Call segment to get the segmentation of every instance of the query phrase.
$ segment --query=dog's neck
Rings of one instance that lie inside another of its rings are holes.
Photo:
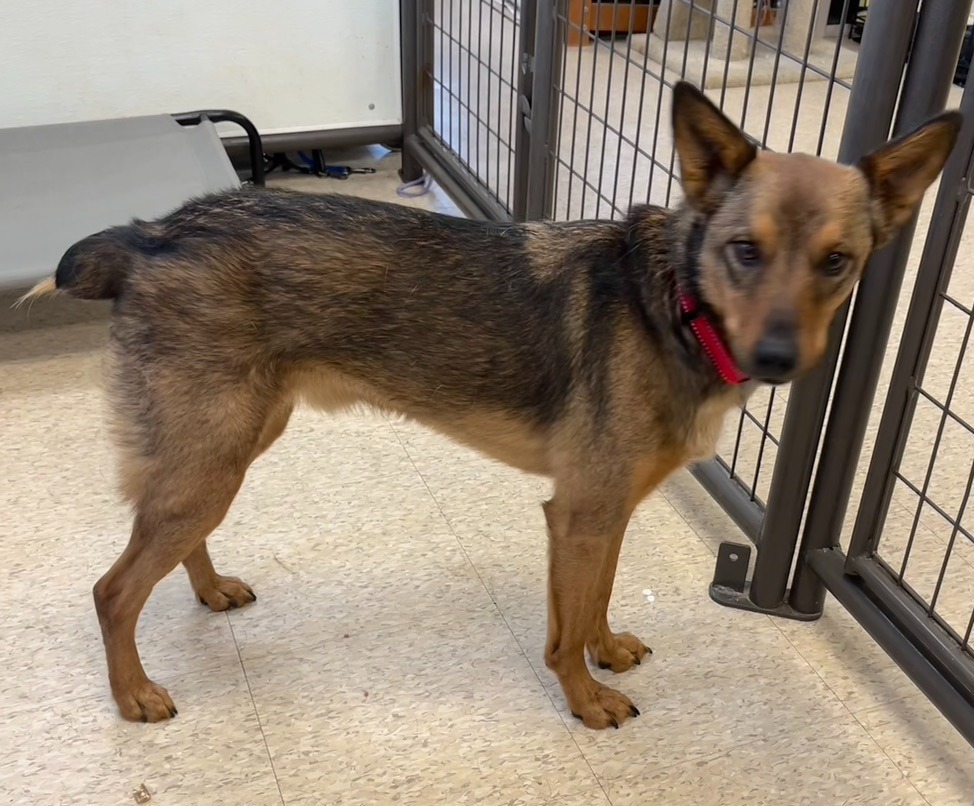
[[[664,350],[671,351],[701,379],[704,393],[722,392],[733,386],[750,386],[747,376],[738,368],[727,346],[718,321],[699,290],[699,261],[706,228],[706,218],[683,207],[676,210],[657,208],[636,208],[630,213],[629,228],[630,251],[640,286],[638,295],[643,322],[663,344]],[[662,321],[670,322],[669,332],[663,333],[653,324]],[[665,224],[659,221],[659,216],[666,216]],[[662,230],[664,243],[659,243]]]
[[[736,386],[747,382],[749,378],[737,365],[716,322],[714,315],[702,298],[697,280],[699,276],[699,261],[705,233],[705,221],[696,218],[691,224],[685,243],[685,258],[679,266],[684,269],[684,277],[677,271],[677,300],[681,319],[703,349],[721,380],[728,385]]]

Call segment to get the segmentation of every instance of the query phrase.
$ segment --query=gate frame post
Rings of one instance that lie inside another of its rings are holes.
[[[424,30],[422,20],[431,3],[426,0],[400,0],[400,34],[403,131],[400,177],[405,183],[420,179],[425,172],[413,149],[413,144],[423,121],[424,114],[428,115],[432,105],[432,87],[428,79],[425,67],[431,48],[427,49],[429,36]]]
[[[837,312],[830,330],[829,348],[820,365],[792,385],[765,513],[757,545],[757,554],[750,584],[739,590],[717,583],[728,577],[728,567],[718,559],[710,597],[722,605],[806,620],[817,618],[821,613],[798,613],[786,602],[788,581],[799,537],[819,445],[850,307],[848,302]],[[905,9],[903,0],[873,0],[860,49],[839,150],[839,162],[852,163],[888,139],[915,25],[918,0],[912,0]]]
[[[876,393],[918,219],[918,210],[892,243],[877,253],[867,266],[856,295],[869,302],[856,305],[849,324],[847,343],[836,381],[833,403],[811,496],[790,597],[791,606],[803,613],[822,612],[826,588],[805,560],[811,551],[838,546]],[[925,0],[919,18],[893,132],[895,137],[907,133],[945,107],[956,68],[973,0]],[[901,419],[893,432],[892,408],[900,415],[913,380],[900,373],[890,391],[882,419],[887,428],[878,440],[870,465],[869,474],[886,476],[895,458]],[[853,547],[860,554],[867,549],[866,529],[871,527],[870,542],[875,540],[889,504],[892,487],[877,496],[875,477],[870,497],[863,496],[857,519],[858,540]],[[913,295],[922,295],[928,306],[937,299],[938,277],[926,277],[921,265]],[[945,173],[936,203],[940,205],[945,191],[956,200],[956,185],[951,186]],[[953,153],[948,164],[955,170],[960,160],[966,169],[971,155]],[[929,236],[948,237],[933,215]],[[923,258],[928,259],[928,248],[942,250],[947,244],[928,243]]]
[[[552,137],[556,134],[554,122],[557,118],[558,91],[554,80],[556,57],[564,46],[559,37],[555,23],[556,3],[563,0],[524,0],[521,4],[519,75],[517,122],[514,156],[515,166],[512,212],[515,221],[537,220],[546,217],[552,194],[547,191],[548,182],[553,175],[549,168],[548,155]]]

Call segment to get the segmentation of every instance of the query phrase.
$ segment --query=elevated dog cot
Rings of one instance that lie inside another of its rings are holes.
[[[244,129],[248,139],[252,183],[264,184],[264,164],[260,134],[249,120],[236,112],[216,110],[49,125],[0,129],[0,289],[23,288],[50,274],[65,250],[77,240],[110,226],[126,223],[134,217],[150,219],[162,216],[196,195],[239,187],[241,182],[228,157],[214,124],[231,121]]]

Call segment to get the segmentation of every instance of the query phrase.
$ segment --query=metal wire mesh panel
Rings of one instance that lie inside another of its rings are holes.
[[[700,86],[754,140],[770,150],[807,152],[830,158],[836,157],[859,46],[849,35],[861,3],[845,0],[835,28],[828,28],[830,0],[662,0],[658,2],[561,2],[554,3],[560,62],[554,65],[558,119],[550,146],[550,215],[557,219],[624,216],[632,203],[677,204],[680,193],[670,126],[671,89],[676,80],[687,79]],[[720,446],[720,462],[758,504],[767,496],[789,390],[781,388],[756,393]],[[648,31],[642,32],[641,9],[646,11]]]
[[[513,209],[514,158],[520,27],[520,0],[434,0],[426,4],[422,23],[432,34],[433,50],[427,78],[433,89],[431,129],[440,143],[458,158],[464,170],[508,212]]]
[[[970,344],[974,325],[974,280],[969,272],[954,269],[948,289],[939,295],[940,308],[931,355],[914,393],[914,404],[900,461],[892,470],[895,486],[876,555],[903,588],[972,655],[971,634],[974,623],[974,511],[970,501],[974,482],[974,397],[969,393],[974,386],[974,345]],[[974,237],[974,226],[965,227],[958,260],[964,260]]]

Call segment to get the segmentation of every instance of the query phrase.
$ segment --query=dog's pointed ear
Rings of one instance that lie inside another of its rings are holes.
[[[702,92],[687,82],[679,82],[674,88],[672,113],[675,145],[679,160],[684,193],[689,205],[703,212],[713,212],[729,185],[755,158],[758,150],[745,136]]]
[[[963,121],[962,115],[957,112],[946,112],[934,118],[913,132],[883,145],[862,159],[857,165],[869,181],[873,203],[873,226],[877,248],[890,240],[900,227],[907,223],[919,205],[924,194],[940,173],[955,143]]]

